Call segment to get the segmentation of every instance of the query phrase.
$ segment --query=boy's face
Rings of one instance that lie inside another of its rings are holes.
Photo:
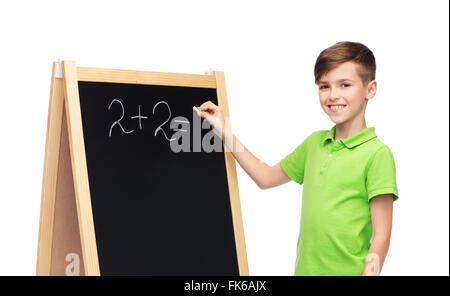
[[[364,123],[364,114],[367,101],[375,95],[376,89],[376,81],[373,80],[365,86],[357,71],[359,65],[354,62],[349,61],[342,64],[321,77],[318,83],[320,104],[322,108],[334,123],[339,124],[354,121],[358,125]]]

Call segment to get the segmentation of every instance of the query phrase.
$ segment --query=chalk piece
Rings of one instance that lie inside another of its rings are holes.
[[[194,106],[193,105],[193,109],[198,113],[201,112]]]

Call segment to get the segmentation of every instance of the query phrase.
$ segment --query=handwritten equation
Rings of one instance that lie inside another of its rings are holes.
[[[160,112],[167,114],[159,125],[155,129],[153,135],[156,136],[161,133],[167,141],[171,142],[170,145],[173,152],[190,152],[190,145],[191,123],[187,118],[180,116],[172,118],[172,112],[168,103],[162,100],[157,102],[153,107],[151,115],[143,114],[141,109],[141,105],[137,104],[136,113],[128,117],[136,122],[133,130],[125,126],[123,120],[127,113],[121,100],[117,99],[113,99],[109,104],[107,109],[111,112],[118,110],[117,116],[110,126],[107,137],[111,138],[118,133],[117,130],[126,135],[132,134],[139,130],[143,130],[143,121],[150,120],[150,116]],[[205,152],[222,151],[222,144],[220,138],[217,137],[211,129],[201,140],[201,129],[210,129],[210,123],[205,119],[201,125],[201,119],[194,110],[193,113],[193,152],[199,152],[202,147]],[[169,137],[168,135],[169,129],[175,132]]]
[[[113,104],[118,105],[121,109],[121,116],[117,120],[113,122],[109,130],[109,137],[112,137],[112,133],[115,126],[117,126],[121,129],[123,133],[127,134],[131,134],[135,131],[134,129],[130,130],[126,130],[123,126],[121,122],[125,115],[125,109],[123,104],[119,99],[115,99],[111,101],[108,107],[108,111],[110,111]],[[152,115],[154,115],[156,110],[159,105],[164,106],[168,113],[168,116],[166,120],[155,129],[154,136],[155,136],[160,132],[162,132],[165,138],[169,141],[176,140],[168,137],[166,133],[162,128],[170,119],[172,115],[170,107],[167,102],[163,101],[158,101],[154,106],[152,111]],[[148,120],[148,116],[142,115],[141,110],[141,105],[138,105],[138,114],[134,116],[131,116],[131,119],[137,119],[139,126],[139,130],[142,130],[142,120]],[[182,130],[176,129],[176,131],[185,131],[187,130]],[[177,119],[176,122],[180,122]]]

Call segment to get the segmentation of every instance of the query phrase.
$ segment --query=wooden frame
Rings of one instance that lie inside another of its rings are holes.
[[[47,133],[41,207],[37,268],[37,275],[64,275],[64,270],[61,266],[62,255],[71,248],[75,253],[80,255],[82,266],[79,274],[92,275],[100,275],[98,258],[88,179],[78,88],[78,81],[111,82],[121,83],[216,88],[217,92],[218,103],[221,107],[225,116],[229,117],[228,103],[226,91],[224,73],[216,71],[202,75],[155,72],[76,67],[75,62],[69,61],[62,61],[62,78],[58,78],[56,74],[58,63],[53,63]],[[225,158],[237,256],[240,275],[249,275],[235,161],[231,152],[225,147]]]
[[[50,99],[48,115],[47,132],[44,167],[41,204],[40,221],[37,262],[37,275],[51,275],[51,256],[53,236],[54,211],[55,205],[58,168],[58,161],[63,110],[63,88],[62,79],[56,79],[55,74],[57,65],[53,62],[53,67],[51,83]]]

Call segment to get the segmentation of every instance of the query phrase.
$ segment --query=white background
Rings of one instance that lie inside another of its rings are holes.
[[[449,106],[448,61],[449,56],[448,1],[178,1],[2,1],[0,5],[0,142],[0,275],[35,275],[43,166],[52,61],[59,59],[74,60],[78,66],[201,74],[212,68],[225,72],[232,126],[235,133],[249,150],[266,163],[273,165],[290,152],[313,131],[331,128],[333,124],[320,107],[313,75],[314,63],[320,51],[337,42],[346,40],[362,42],[374,52],[377,62],[378,93],[368,104],[366,120],[368,126],[375,126],[378,137],[392,149],[396,163],[399,200],[394,203],[394,217],[391,244],[382,275],[449,275],[449,186],[448,147]],[[293,275],[301,206],[301,187],[294,182],[264,191],[259,189],[238,165],[238,176],[250,275]]]

